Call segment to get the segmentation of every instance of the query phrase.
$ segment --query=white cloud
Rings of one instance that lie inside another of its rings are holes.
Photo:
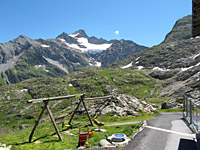
[[[115,32],[115,35],[119,35],[119,31],[117,29]]]

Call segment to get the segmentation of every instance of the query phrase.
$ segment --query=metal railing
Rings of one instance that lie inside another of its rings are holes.
[[[190,126],[194,132],[199,133],[200,133],[200,104],[196,103],[194,98],[189,97],[185,95],[184,94],[183,101],[183,117],[185,120]]]

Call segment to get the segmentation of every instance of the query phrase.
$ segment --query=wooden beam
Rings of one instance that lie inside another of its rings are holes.
[[[69,121],[69,125],[70,125],[73,118],[75,114],[81,103],[81,100],[79,100],[79,102],[72,115]],[[83,96],[84,96],[84,95],[83,94]],[[81,98],[80,97],[80,99],[81,99]]]
[[[36,128],[37,127],[42,116],[45,110],[48,103],[48,102],[44,104],[44,107],[41,112],[36,122],[35,123],[35,124],[31,133],[29,137],[29,143],[31,143],[32,138]]]
[[[56,100],[69,99],[75,97],[80,97],[84,95],[85,94],[76,94],[74,95],[61,96],[55,97],[45,98],[35,99],[29,100],[26,102],[31,103],[40,103],[44,101],[51,101]]]
[[[200,0],[192,0],[192,35],[193,37],[200,36],[200,23],[199,25],[200,21]]]
[[[56,125],[56,123],[53,117],[52,113],[49,108],[47,104],[48,104],[48,101],[44,101],[44,102],[46,105],[45,106],[49,114],[51,120],[55,129],[60,141],[63,141],[62,137]]]
[[[92,126],[94,126],[89,114],[84,101],[84,97],[81,97],[81,100],[85,109],[86,112],[90,122]]]
[[[109,96],[100,97],[88,98],[83,99],[85,100],[95,100],[104,99],[113,98],[113,96],[111,95]]]
[[[87,108],[84,101],[84,96],[86,95],[84,95],[80,97],[79,102],[72,115],[69,121],[69,124],[71,124],[71,122],[80,105],[81,103],[82,102],[85,109],[87,115],[92,126],[94,126],[90,116],[88,112]]]

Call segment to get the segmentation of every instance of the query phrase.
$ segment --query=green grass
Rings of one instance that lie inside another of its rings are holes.
[[[151,103],[161,103],[168,98],[159,99],[160,84],[157,81],[141,71],[137,71],[129,69],[122,70],[122,69],[102,68],[100,69],[89,69],[79,72],[75,72],[63,78],[35,78],[21,82],[21,83],[0,87],[0,94],[0,130],[1,128],[0,137],[0,143],[4,143],[8,145],[13,145],[12,149],[59,149],[76,148],[78,141],[78,136],[71,136],[63,134],[63,142],[60,142],[57,137],[51,136],[56,133],[46,112],[42,118],[44,122],[40,124],[35,133],[34,137],[38,137],[33,140],[38,140],[42,142],[41,144],[32,143],[28,143],[29,135],[41,109],[42,104],[27,104],[27,100],[37,98],[49,97],[85,93],[87,97],[92,97],[110,95],[114,89],[117,90],[113,93],[121,93],[131,95]],[[135,117],[126,116],[122,117],[115,116],[114,111],[106,115],[102,115],[97,118],[100,121],[105,122],[106,125],[111,125],[116,123],[133,122],[141,122],[144,120],[149,120],[154,119],[155,115],[148,114],[141,112],[139,116]],[[107,130],[105,133],[96,133],[91,140],[91,145],[96,147],[101,139],[105,139],[104,134],[112,135],[114,133],[124,133],[128,136],[132,135],[134,131],[138,129],[139,124],[134,125],[110,126],[104,126],[103,128]],[[55,118],[62,114],[66,114],[75,109],[76,105],[72,105],[73,101],[78,100],[75,98],[69,101],[64,100],[61,102],[56,104],[50,101],[49,106]],[[78,133],[78,122],[86,130],[85,126],[89,124],[88,116],[80,115],[75,116],[72,122],[76,124],[76,128],[71,132]],[[26,126],[30,128],[19,130],[20,126]],[[27,114],[30,114],[34,118],[30,119],[27,119]],[[68,123],[70,116],[65,118],[65,123]],[[25,92],[20,92],[22,89],[29,89]],[[58,126],[60,131],[62,130],[60,123]],[[173,110],[159,110],[168,112]],[[73,82],[73,87],[68,85]],[[91,131],[95,127],[90,127]]]
[[[88,69],[84,71],[78,72],[73,73],[68,76],[65,78],[68,82],[72,81],[74,84],[74,88],[73,90],[86,93],[88,97],[102,96],[107,95],[111,93],[115,90],[115,93],[121,93],[130,95],[134,96],[138,98],[145,99],[143,98],[158,96],[160,87],[156,80],[151,77],[152,76],[147,75],[142,71],[138,71],[129,69],[109,68],[102,68],[100,69]],[[69,88],[69,89],[72,94],[72,88]],[[152,89],[154,89],[152,94]]]
[[[5,81],[0,77],[0,86],[5,85]]]
[[[59,141],[58,137],[54,137],[55,135],[55,131],[53,126],[51,122],[47,120],[47,122],[39,124],[39,125],[35,132],[32,140],[34,141],[38,141],[42,142],[38,144],[34,143],[29,143],[28,141],[32,128],[30,128],[18,131],[6,132],[5,133],[1,132],[0,135],[0,142],[5,144],[8,145],[12,145],[12,150],[22,150],[26,149],[27,150],[32,149],[30,150],[45,149],[45,150],[52,149],[74,149],[77,147],[78,143],[78,135],[76,136],[71,135],[67,135],[62,132],[61,132],[63,139],[63,141]],[[102,129],[106,129],[106,132],[95,132],[94,136],[90,139],[90,143],[92,147],[97,146],[100,140],[105,139],[105,135],[106,133],[109,137],[110,136],[115,133],[123,133],[127,135],[129,137],[131,137],[140,126],[140,122],[139,124],[122,125],[114,126],[106,126],[102,127]],[[106,125],[111,124],[123,122],[130,122],[147,120],[152,119],[156,116],[154,115],[150,115],[143,113],[141,113],[141,115],[137,117],[124,117],[120,118],[116,117],[117,118],[112,117],[113,113],[109,113],[111,114],[101,116],[97,119],[101,121],[105,122]],[[70,130],[71,133],[76,134],[79,132],[79,125],[82,125],[82,129],[81,132],[87,131],[85,125],[89,123],[88,120],[87,116],[82,115],[80,116],[75,116],[72,122],[74,123],[74,124],[78,122],[81,124],[74,126],[77,128],[73,129],[70,129],[62,128],[60,123],[57,125],[60,131],[69,130]],[[95,125],[94,127],[90,126],[89,129],[91,130],[99,128]],[[27,122],[22,122],[25,123]]]
[[[162,103],[170,98],[148,98],[144,100],[147,102],[150,103]]]
[[[178,108],[180,109],[158,109],[159,112],[182,112],[183,110],[183,108]]]

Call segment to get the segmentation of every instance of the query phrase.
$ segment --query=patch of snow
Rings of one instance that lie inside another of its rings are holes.
[[[131,62],[131,63],[125,66],[124,66],[120,68],[124,69],[128,68],[132,66],[133,62]]]
[[[185,68],[181,68],[182,71],[186,71],[190,69],[191,69],[196,66],[196,67],[200,65],[200,62],[194,66],[192,66]]]
[[[139,57],[138,57],[134,60],[137,61],[141,58]]]
[[[138,61],[136,62],[134,63],[137,64],[140,62]]]
[[[97,62],[96,60],[96,65],[94,66],[101,67],[101,62]]]
[[[174,46],[173,42],[172,44],[170,44],[171,47],[175,47]]]
[[[138,70],[141,70],[145,68],[142,66],[138,66]]]
[[[200,53],[196,55],[191,59],[194,59],[198,57],[199,55],[200,57]]]
[[[191,66],[187,68],[181,68],[182,71],[186,71],[194,67],[195,66]]]
[[[199,39],[200,37],[200,36],[197,36],[194,38]]]
[[[86,47],[87,48],[82,48],[82,50],[87,50],[85,51],[92,50],[90,51],[95,50],[93,51],[98,50],[105,50],[109,48],[112,44],[106,44],[108,43],[102,44],[95,44],[89,43],[87,38],[81,37],[82,38],[77,38],[77,39],[81,46],[82,45]]]
[[[67,43],[64,39],[61,39],[59,38],[60,41],[63,42],[68,46],[74,49],[77,49],[82,51],[83,52],[91,51],[104,50],[108,49],[112,44],[104,43],[106,44],[95,44],[89,43],[87,38],[81,37],[82,38],[77,38],[75,37],[78,36],[74,34],[73,36],[73,34],[70,36],[76,38],[78,42],[80,42],[78,43],[86,48],[82,48],[78,46],[80,45],[75,44],[71,44]]]
[[[64,39],[58,38],[61,42],[66,42]]]
[[[84,52],[84,48],[80,48],[77,44],[70,44],[66,42],[65,43],[66,45],[72,48],[77,49],[78,49]]]
[[[200,65],[200,61],[199,63],[194,66],[199,66]]]
[[[76,33],[72,34],[70,34],[68,35],[74,38],[78,35],[80,34],[78,33],[74,34]]]
[[[42,68],[44,71],[49,72],[49,70],[47,70],[45,65],[35,65],[36,70],[37,69]]]
[[[41,47],[47,48],[51,46],[43,44],[42,43]]]
[[[70,83],[69,86],[72,87],[74,86]]]
[[[153,70],[166,71],[170,71],[170,69],[165,69],[158,67],[154,67]]]
[[[29,90],[27,89],[22,89],[21,92],[27,92]]]

